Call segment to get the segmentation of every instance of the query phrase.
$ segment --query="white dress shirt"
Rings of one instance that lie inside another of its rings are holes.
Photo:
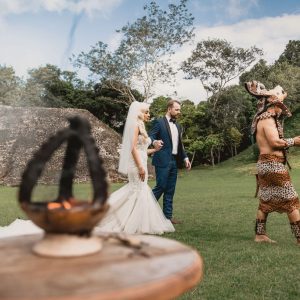
[[[179,136],[178,129],[174,122],[170,122],[170,116],[166,115],[166,117],[168,121],[170,127],[172,142],[173,147],[172,149],[172,153],[173,155],[177,155],[178,154],[178,150]]]

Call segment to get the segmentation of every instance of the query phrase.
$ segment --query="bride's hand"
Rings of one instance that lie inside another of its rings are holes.
[[[139,176],[142,182],[143,181],[145,180],[145,171],[143,167],[142,166],[138,168],[139,174]]]
[[[153,145],[156,151],[159,151],[163,146],[163,141],[161,140],[155,140],[153,143]]]

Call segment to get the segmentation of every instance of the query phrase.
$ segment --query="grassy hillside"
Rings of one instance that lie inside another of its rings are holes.
[[[273,299],[300,299],[299,263],[300,257],[300,248],[295,245],[295,240],[291,233],[286,215],[271,214],[267,226],[270,237],[278,242],[277,244],[257,244],[253,242],[255,217],[258,201],[253,197],[255,190],[255,180],[252,174],[255,164],[248,160],[251,148],[236,157],[214,168],[195,168],[191,172],[183,171],[179,173],[178,184],[174,201],[174,216],[185,223],[176,226],[176,233],[165,234],[165,237],[175,239],[197,249],[204,259],[205,268],[203,281],[195,288],[181,297],[180,300],[201,299]],[[6,225],[18,217],[25,217],[18,207],[16,201],[16,188],[0,187],[0,225]],[[300,192],[300,155],[293,153],[292,163],[295,167],[291,173],[296,189]],[[53,187],[38,187],[35,193],[36,198],[46,198],[55,192]],[[76,193],[79,197],[91,194],[89,185],[76,185]],[[117,189],[121,184],[111,186],[111,191]],[[152,187],[155,182],[149,182]]]

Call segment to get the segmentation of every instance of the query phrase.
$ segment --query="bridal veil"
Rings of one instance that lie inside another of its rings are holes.
[[[138,124],[139,117],[142,111],[143,110],[148,108],[149,104],[141,102],[135,101],[130,105],[130,107],[127,116],[125,125],[123,133],[122,143],[120,153],[119,166],[118,171],[126,175],[128,174],[128,165],[131,155],[131,153],[133,145],[134,131]]]

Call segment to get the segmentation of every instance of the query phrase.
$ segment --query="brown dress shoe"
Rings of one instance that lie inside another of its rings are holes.
[[[174,224],[182,224],[182,221],[172,218],[171,220],[170,218],[171,223]]]

